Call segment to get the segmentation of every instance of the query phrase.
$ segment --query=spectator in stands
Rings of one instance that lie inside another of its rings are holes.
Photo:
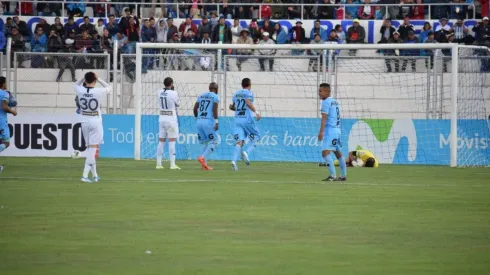
[[[58,36],[56,31],[55,30],[51,30],[49,34],[48,39],[47,48],[48,52],[59,52],[57,51],[61,48],[62,42],[62,38],[59,36]]]
[[[409,17],[404,17],[403,24],[399,26],[398,31],[402,40],[405,40],[408,36],[408,32],[410,31],[414,31],[414,28],[410,21]]]
[[[232,35],[230,27],[225,24],[225,18],[221,17],[218,23],[218,24],[213,30],[211,37],[213,43],[216,43],[221,42],[224,44],[230,44],[232,41]]]
[[[240,26],[240,22],[238,18],[235,18],[233,24],[233,26],[231,28],[232,36],[232,40],[235,44],[238,39],[242,30],[242,27]],[[201,26],[198,28],[201,29]]]
[[[198,41],[196,37],[196,35],[192,29],[188,29],[187,31],[181,39],[181,43],[186,43],[193,44],[197,42]]]
[[[374,19],[375,13],[376,11],[375,6],[365,5],[361,5],[358,11],[358,18],[361,19],[367,20],[370,19]],[[364,0],[364,4],[369,4],[372,2],[369,0]]]
[[[390,6],[382,6],[380,10],[380,13],[387,19],[395,20],[399,18],[400,10],[400,6],[397,6],[394,5]],[[400,0],[380,0],[376,3],[383,4],[400,4]]]
[[[272,72],[273,70],[274,63],[274,59],[272,58],[259,58],[260,69],[261,71],[265,71],[265,62],[268,61],[269,65],[269,71]],[[262,39],[260,40],[259,44],[264,45],[273,45],[275,44],[273,40],[269,38],[270,34],[268,32],[264,32],[263,35]],[[269,50],[258,50],[259,55],[270,56],[275,55],[276,51],[271,49]]]
[[[175,32],[178,36],[178,28],[173,24],[173,20],[172,18],[168,18],[167,23],[168,27],[167,36],[167,41],[169,41],[173,39]],[[179,42],[180,44],[180,41]]]
[[[289,43],[289,37],[287,33],[282,27],[279,22],[276,22],[274,25],[274,30],[271,37],[275,44],[285,44]]]
[[[134,54],[136,49],[136,43],[140,41],[140,32],[135,20],[132,16],[129,20],[129,25],[126,31],[126,35],[128,39],[128,43],[126,46],[126,53],[129,54]]]
[[[249,34],[253,40],[255,42],[253,43],[258,43],[261,37],[261,32],[256,19],[252,19],[252,20],[248,28]]]
[[[450,32],[454,34],[454,41],[455,43],[464,44],[472,44],[474,40],[472,36],[468,34],[468,29],[464,26],[464,22],[463,19],[458,19],[451,29]]]
[[[321,27],[321,23],[319,19],[317,19],[314,24],[314,27],[311,29],[310,34],[310,40],[313,40],[314,38],[314,34],[318,33],[320,35],[321,39],[321,40],[325,41],[327,38],[327,31],[323,28]]]
[[[154,27],[155,29],[156,27],[156,22],[155,18],[151,17],[149,20],[150,22],[150,26]]]
[[[103,35],[103,31],[105,27],[104,24],[103,19],[99,18],[97,22],[97,25],[95,27],[95,31],[97,31],[98,35],[101,36]]]
[[[335,27],[335,30],[337,34],[337,36],[340,40],[342,44],[345,43],[346,43],[346,34],[344,30],[343,30],[341,25],[339,24],[338,23]]]
[[[434,33],[431,26],[430,22],[425,22],[423,28],[420,33],[419,35],[419,39],[421,43],[425,43],[425,41],[428,37],[428,35],[430,32]]]
[[[109,53],[112,60],[113,56],[112,57],[113,48],[113,41],[108,29],[104,29],[103,31],[103,35],[100,38],[100,43],[104,52],[105,53]],[[111,61],[111,65],[112,67],[112,63]]]
[[[425,67],[428,68],[429,68],[429,62],[430,60],[430,67],[431,71],[433,69],[434,61],[434,51],[432,50],[424,50],[423,53],[424,56],[428,56],[429,58],[429,60],[425,59]],[[435,36],[434,32],[430,31],[427,36],[427,39],[422,43],[432,44],[439,43],[435,40]]]
[[[37,3],[36,9],[38,13],[38,16],[56,16],[57,14],[52,10],[51,9],[53,6],[53,4],[49,3]]]
[[[36,29],[42,28],[44,34],[48,34],[51,28],[49,24],[48,24],[44,18],[40,18],[40,22],[36,25],[35,29],[38,30]]]
[[[13,19],[17,27],[20,34],[25,37],[28,37],[30,34],[29,30],[25,21],[19,20],[21,19],[17,16],[14,16]]]
[[[94,16],[97,17],[106,17],[106,5],[108,12],[110,9],[110,5],[102,4],[94,4],[93,6]],[[110,2],[110,0],[96,0],[96,2]],[[102,33],[99,35],[101,36],[104,34]]]
[[[209,33],[205,32],[202,35],[202,37],[199,42],[199,43],[204,44],[210,44],[212,43]]]
[[[119,31],[119,27],[117,23],[115,21],[115,15],[111,14],[110,16],[109,14],[109,19],[105,27],[109,32],[109,34],[111,37],[115,36],[118,32]]]
[[[322,67],[323,61],[323,50],[319,49],[314,49],[316,50],[311,49],[313,50],[309,50],[309,54],[315,56],[319,57],[320,61],[320,65],[318,67],[318,62],[317,58],[311,58],[309,61],[309,70],[316,72],[320,71],[320,67]],[[317,33],[315,34],[314,35],[314,39],[310,41],[310,44],[314,45],[323,44],[326,42],[322,40],[321,41],[321,36]]]
[[[445,18],[441,18],[440,21],[440,25],[437,26],[435,30],[437,32],[442,31],[446,31],[444,32],[449,33],[451,30],[451,25],[450,27],[447,23],[447,19]]]
[[[82,2],[85,0],[81,0],[77,1],[80,3],[76,3],[76,0],[72,0],[66,5],[67,9],[67,12],[70,17],[80,17],[84,14],[86,9],[86,5]]]
[[[65,33],[64,27],[59,17],[57,17],[55,18],[55,22],[52,26],[51,24],[50,30],[54,30],[56,32],[57,36],[61,38],[62,37],[66,34]]]
[[[366,33],[364,27],[359,24],[359,19],[355,19],[353,22],[353,26],[349,27],[347,34],[346,40],[348,44],[364,44],[365,42]],[[356,54],[357,50],[350,50],[348,55],[355,56]]]
[[[128,44],[127,38],[122,32],[118,32],[112,39],[114,40],[112,41],[117,41],[118,50],[118,54],[124,53],[126,52],[126,48],[127,42]]]
[[[188,30],[189,29],[191,29],[194,33],[198,33],[198,30],[197,25],[192,22],[192,18],[189,16],[184,20],[186,21],[180,24],[179,29],[180,37],[184,37]]]
[[[405,73],[408,62],[408,60],[410,60],[412,71],[412,72],[416,72],[416,59],[412,57],[419,56],[420,54],[418,49],[411,49],[409,50],[404,50],[402,51],[402,55],[407,56],[409,57],[403,59],[402,70],[403,73],[404,71]],[[413,31],[409,31],[408,33],[408,37],[404,41],[405,44],[416,44],[420,42],[418,38],[415,36],[415,32]]]
[[[445,35],[445,33],[442,33],[440,36],[438,43],[454,43],[454,34],[449,34]],[[443,58],[443,72],[446,73],[448,72],[447,65],[449,58]],[[442,49],[441,51],[444,56],[451,56],[451,49]]]
[[[326,41],[324,42],[327,44],[342,44],[342,40],[339,38],[335,29],[332,29],[330,32],[328,37]],[[332,56],[335,56],[339,54],[340,52],[340,50],[334,50],[332,54]],[[327,58],[327,62],[326,65],[328,69],[329,63],[329,58]],[[333,62],[335,62],[335,58],[333,58]],[[334,65],[335,63],[331,64]]]
[[[70,70],[73,83],[74,82],[76,82],[75,73],[75,68],[74,64],[76,63],[73,56],[69,55],[62,55],[57,57],[58,63],[59,71],[58,75],[56,79],[56,82],[60,82],[64,73],[65,69],[67,68]],[[75,41],[69,38],[65,40],[65,46],[61,48],[59,52],[66,53],[72,53],[75,55],[76,51],[75,51],[73,46],[74,42]]]
[[[164,18],[160,18],[157,23],[156,26],[156,32],[157,36],[156,38],[156,42],[162,43],[166,43],[168,40],[167,33],[168,35],[168,28],[167,23]]]
[[[356,19],[358,18],[359,6],[345,6],[345,18],[348,19]],[[359,2],[355,1],[355,2],[352,0],[347,0],[346,3],[347,4],[356,4]]]
[[[211,33],[212,30],[211,25],[209,22],[209,18],[206,16],[205,15],[202,19],[201,23],[198,28],[197,34],[197,38],[200,39],[202,39],[203,35],[203,33],[207,32],[208,34]]]
[[[253,45],[254,43],[253,39],[249,36],[250,32],[246,29],[243,29],[240,34],[240,36],[237,41],[236,43],[239,44],[244,44]],[[241,49],[237,50],[237,55],[250,55],[252,54],[252,50],[250,49]],[[240,72],[242,69],[241,64],[248,59],[245,57],[238,57],[236,61],[236,64]]]
[[[88,16],[84,16],[83,21],[84,19],[84,23],[79,26],[81,32],[87,31],[90,35],[95,29],[95,27],[94,25],[90,23],[90,18]]]
[[[323,3],[321,4],[327,4],[330,6],[318,6],[317,10],[318,14],[317,18],[320,19],[334,19],[334,6],[331,6],[330,0],[323,0]],[[312,37],[310,37],[310,39],[315,39]]]
[[[414,4],[413,0],[401,0],[400,5],[400,9],[399,13],[400,18],[404,18],[406,17],[411,18],[413,17],[414,7],[416,6],[408,5],[404,5],[407,4]]]
[[[295,27],[292,27],[289,32],[290,36],[290,40],[292,44],[300,44],[305,42],[306,40],[306,34],[305,29],[301,26],[304,24],[300,21],[297,21],[295,25]]]
[[[399,72],[399,60],[398,58],[394,58],[390,59],[391,58],[386,58],[385,60],[385,64],[387,68],[387,72],[392,72],[392,69],[391,62],[393,59],[395,67],[395,72]],[[400,38],[400,33],[396,31],[393,33],[393,37],[388,40],[388,44],[401,44],[405,42]],[[394,49],[389,49],[384,51],[385,56],[399,56],[400,54],[399,50],[398,49],[392,50]]]
[[[8,17],[4,26],[3,33],[4,33],[6,37],[10,37],[12,34],[12,29],[17,27],[15,23],[12,19],[11,17]]]
[[[273,32],[274,29],[272,25],[271,26],[271,21],[269,19],[265,19],[267,20],[264,20],[263,25],[264,26],[260,27],[261,37],[259,39],[260,41],[263,37],[263,33],[268,32],[269,34]]]
[[[137,17],[132,15],[132,9],[130,8],[126,8],[124,11],[124,16],[121,17],[119,23],[119,30],[127,34],[127,31],[129,27],[131,18],[133,18],[136,24],[136,28],[139,28],[139,21]]]
[[[214,12],[211,12],[211,16],[210,23],[212,28],[214,29],[219,23],[220,17],[217,16],[217,12],[216,11],[212,11]]]
[[[75,50],[80,53],[86,53],[92,48],[92,44],[93,44],[91,36],[89,35],[87,30],[83,30],[85,31],[82,31],[80,36],[75,40]]]
[[[289,19],[298,18],[302,17],[301,16],[301,10],[300,6],[289,6],[287,9],[287,14]],[[293,0],[288,2],[293,3],[297,3],[301,1],[297,1]]]
[[[143,26],[141,30],[141,42],[154,42],[156,41],[157,33],[155,28],[151,26],[151,25],[148,19],[144,19],[146,20],[143,20]]]
[[[68,20],[68,21],[64,26],[65,36],[67,36],[69,34],[74,32],[76,35],[80,33],[80,30],[78,26],[75,22],[73,17],[69,17]]]
[[[17,27],[12,28],[12,34],[11,39],[12,37],[11,46],[11,59],[12,61],[11,66],[13,67],[14,56],[15,52],[24,52],[25,50],[25,43],[23,35],[21,35]],[[22,66],[23,60],[24,60],[23,55],[17,55],[17,63],[18,68],[23,68],[23,64]]]
[[[436,19],[447,18],[447,17],[449,14],[449,6],[443,5],[439,5],[435,6],[432,6],[431,9],[432,13],[431,17],[432,19]],[[449,0],[424,0],[424,3],[427,4],[433,3],[436,4],[440,4],[449,3]]]
[[[478,22],[475,27],[474,26],[472,30],[475,34],[476,42],[477,45],[484,45],[488,47],[490,47],[490,30],[489,19],[488,17],[484,17],[482,21],[483,22]]]
[[[416,0],[417,6],[413,6],[412,9],[412,15],[410,18],[414,20],[424,20],[425,16],[425,7],[422,0]]]
[[[31,42],[31,46],[32,52],[46,52],[47,50],[47,38],[45,34],[44,33],[43,28],[38,28],[37,27],[36,32],[33,36]]]
[[[391,19],[385,19],[384,22],[383,26],[380,29],[381,36],[381,40],[377,43],[388,43],[389,38],[393,38],[393,33],[397,30],[392,26],[392,22]]]
[[[16,9],[16,13],[14,14],[19,14],[32,16],[34,14],[33,11],[33,4],[34,3],[30,2],[19,1],[18,5]],[[19,31],[20,33],[20,30]]]
[[[462,19],[466,17],[465,12],[464,6],[462,5],[454,5],[450,6],[450,19]],[[462,2],[459,0],[452,0],[452,4],[459,4]]]
[[[259,17],[269,19],[272,17],[272,7],[269,5],[260,5],[260,10],[259,12],[261,16]],[[270,3],[273,1],[269,0],[265,0],[262,2],[266,3]]]

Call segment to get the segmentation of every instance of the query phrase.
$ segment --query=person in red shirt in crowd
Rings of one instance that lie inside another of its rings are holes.
[[[261,5],[260,8],[261,18],[271,18],[272,14],[272,9],[270,5]],[[267,0],[264,0],[264,3],[267,3]]]
[[[180,37],[184,37],[188,30],[190,29],[196,34],[198,33],[198,29],[197,25],[192,22],[192,19],[189,15],[184,22],[180,24],[182,25],[179,26],[179,33],[181,34]]]
[[[482,17],[487,17],[489,16],[489,12],[490,2],[489,0],[480,0],[481,8],[481,13]]]
[[[424,6],[422,2],[422,0],[418,0],[415,2],[419,5],[415,6],[412,6],[412,15],[410,19],[417,20],[424,20]]]

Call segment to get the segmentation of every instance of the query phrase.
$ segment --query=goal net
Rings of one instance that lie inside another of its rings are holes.
[[[490,56],[486,48],[453,46],[449,44],[425,45],[397,45],[397,49],[390,49],[388,45],[339,45],[325,44],[320,46],[300,45],[254,46],[245,48],[241,45],[211,45],[189,44],[184,51],[176,45],[162,44],[138,44],[135,66],[135,135],[135,159],[154,159],[158,137],[157,91],[163,88],[163,79],[171,76],[182,103],[178,110],[180,134],[177,151],[177,159],[195,159],[202,150],[197,138],[193,107],[198,95],[207,91],[210,81],[219,83],[220,109],[220,132],[221,142],[210,159],[229,160],[233,151],[234,114],[228,107],[243,78],[250,78],[255,99],[254,104],[263,118],[257,123],[260,130],[260,147],[249,157],[258,161],[321,162],[321,143],[317,139],[320,122],[318,87],[321,82],[331,83],[333,94],[340,102],[342,117],[342,140],[344,152],[361,149],[371,150],[381,163],[404,164],[424,164],[470,166],[490,166],[489,96],[490,92],[489,68]],[[456,130],[457,136],[451,136],[452,129]],[[453,142],[457,146],[451,150]]]

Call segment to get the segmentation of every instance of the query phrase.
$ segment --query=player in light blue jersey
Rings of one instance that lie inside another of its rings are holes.
[[[0,76],[0,102],[1,106],[0,111],[0,153],[10,146],[10,133],[8,125],[8,119],[7,114],[9,113],[15,116],[17,115],[17,111],[12,108],[14,104],[11,98],[10,92],[7,91],[6,77]],[[0,166],[0,173],[3,169],[3,166]],[[16,101],[15,104],[16,106]]]
[[[212,170],[214,169],[207,165],[206,159],[215,149],[215,148],[220,141],[220,137],[218,133],[219,126],[218,121],[219,98],[217,94],[218,92],[218,85],[213,81],[209,86],[209,91],[202,94],[198,97],[193,110],[194,115],[197,121],[197,130],[199,142],[205,145],[203,151],[199,156],[197,160],[202,166],[202,170]]]
[[[330,85],[326,83],[322,83],[319,88],[319,96],[322,100],[321,113],[322,114],[321,125],[318,136],[318,140],[322,142],[322,155],[326,162],[330,173],[329,177],[323,180],[326,181],[346,181],[347,171],[345,159],[342,155],[341,150],[342,146],[341,139],[341,115],[340,106],[337,100],[331,97],[331,92]],[[333,151],[339,161],[339,164],[341,172],[341,176],[337,179],[334,163],[331,153]]]
[[[255,148],[260,138],[260,133],[256,125],[255,120],[259,121],[261,117],[260,116],[253,104],[254,98],[253,94],[251,91],[251,80],[245,77],[242,81],[242,89],[236,92],[233,97],[233,102],[230,106],[231,110],[235,111],[235,121],[234,138],[236,143],[232,161],[232,166],[235,171],[239,170],[236,162],[240,153],[242,158],[247,165],[250,165],[249,155]],[[247,138],[249,141],[246,149],[242,150],[244,143]]]

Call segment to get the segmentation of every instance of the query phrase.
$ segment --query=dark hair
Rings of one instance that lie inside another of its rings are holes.
[[[4,85],[5,83],[6,85],[6,77],[2,76],[0,76],[0,86]]]
[[[74,17],[69,17],[68,20],[74,20]]]
[[[216,91],[216,92],[218,91],[218,87],[217,83],[213,82],[209,84],[209,90],[212,91]]]
[[[96,81],[96,76],[94,72],[87,72],[84,77],[86,83],[92,83]]]
[[[91,19],[87,16],[84,16],[83,18],[84,20],[87,19]]]
[[[244,78],[242,81],[242,88],[250,87],[251,85],[251,80],[248,78]]]
[[[341,29],[343,27],[339,24],[335,25],[335,28],[333,29],[337,30],[340,26]]]
[[[114,14],[110,14],[109,17],[110,18],[111,17],[115,17],[115,15]]]
[[[321,88],[330,88],[330,84],[326,83],[322,83],[318,86]]]
[[[97,21],[97,22],[101,22],[102,21],[103,23],[103,19],[99,18]]]
[[[169,87],[173,85],[173,79],[170,77],[166,77],[164,80],[164,85],[165,87]]]
[[[366,162],[365,163],[365,167],[374,167],[375,163],[375,159],[373,158],[368,158]]]

